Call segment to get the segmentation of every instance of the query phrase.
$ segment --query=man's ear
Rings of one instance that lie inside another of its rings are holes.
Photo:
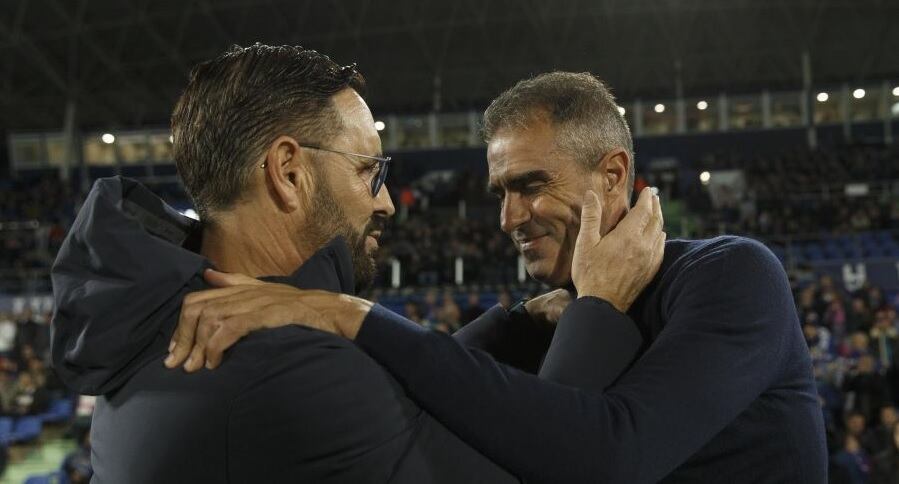
[[[626,150],[619,148],[615,148],[606,154],[601,160],[598,165],[598,175],[603,178],[603,183],[605,194],[599,195],[611,195],[616,196],[622,193],[626,194],[628,191],[628,183],[630,172],[630,155]]]
[[[277,206],[286,212],[292,212],[301,207],[303,203],[307,202],[308,195],[314,192],[312,172],[310,168],[312,160],[307,150],[302,150],[294,138],[287,136],[281,136],[273,141],[266,153],[261,165],[264,170],[267,190]]]

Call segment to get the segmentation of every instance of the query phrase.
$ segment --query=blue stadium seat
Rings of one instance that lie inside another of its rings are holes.
[[[4,445],[8,443],[12,435],[13,425],[14,422],[12,418],[6,417],[0,417],[0,444]]]
[[[25,416],[16,421],[11,436],[11,442],[21,443],[33,441],[40,436],[42,429],[42,423],[40,417],[30,416]]]
[[[68,482],[68,480],[64,473],[57,471],[52,473],[43,475],[32,475],[25,479],[25,484],[64,484]]]
[[[52,402],[47,412],[40,415],[41,420],[46,423],[47,422],[55,423],[67,421],[72,416],[73,408],[73,403],[71,399],[60,399]]]

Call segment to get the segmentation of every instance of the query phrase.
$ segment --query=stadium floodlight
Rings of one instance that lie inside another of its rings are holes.
[[[115,136],[110,133],[106,133],[101,136],[101,138],[102,142],[106,144],[113,144],[115,141]]]
[[[665,109],[665,105],[661,103],[654,105],[654,111],[657,113],[664,113]]]
[[[856,99],[863,99],[866,93],[864,89],[860,88],[853,90],[853,97]]]
[[[899,97],[899,86],[897,86],[892,89],[892,95],[898,97]]]
[[[374,125],[377,131],[382,131],[384,130],[386,126],[384,122],[382,121],[375,121]]]
[[[618,106],[618,110],[620,114],[620,115],[624,116],[626,112],[626,110],[624,107],[620,106]],[[897,89],[899,89],[898,87]]]
[[[697,102],[696,106],[698,110],[706,110],[708,107],[708,103],[704,100],[699,100],[701,101]]]
[[[829,94],[826,92],[819,92],[816,97],[817,101],[822,103],[827,101],[829,98]]]
[[[703,185],[708,185],[710,181],[711,177],[711,173],[707,171],[703,171],[700,175],[700,180]]]

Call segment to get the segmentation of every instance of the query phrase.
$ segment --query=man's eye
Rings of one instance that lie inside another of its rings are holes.
[[[541,189],[543,185],[543,183],[539,182],[534,182],[536,183],[531,183],[523,187],[522,192],[524,194],[531,194],[535,193]]]

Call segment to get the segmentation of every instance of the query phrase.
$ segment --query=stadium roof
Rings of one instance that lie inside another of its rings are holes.
[[[551,69],[593,71],[608,81],[620,98],[673,97],[680,79],[684,94],[800,87],[802,78],[801,52],[808,50],[815,84],[899,79],[899,2],[890,0],[399,0],[16,0],[0,2],[0,130],[61,129],[67,100],[74,100],[79,126],[115,128],[167,124],[170,111],[192,65],[223,52],[230,44],[298,44],[325,52],[340,63],[357,62],[370,83],[370,101],[376,113],[482,109],[491,98],[520,78]]]

